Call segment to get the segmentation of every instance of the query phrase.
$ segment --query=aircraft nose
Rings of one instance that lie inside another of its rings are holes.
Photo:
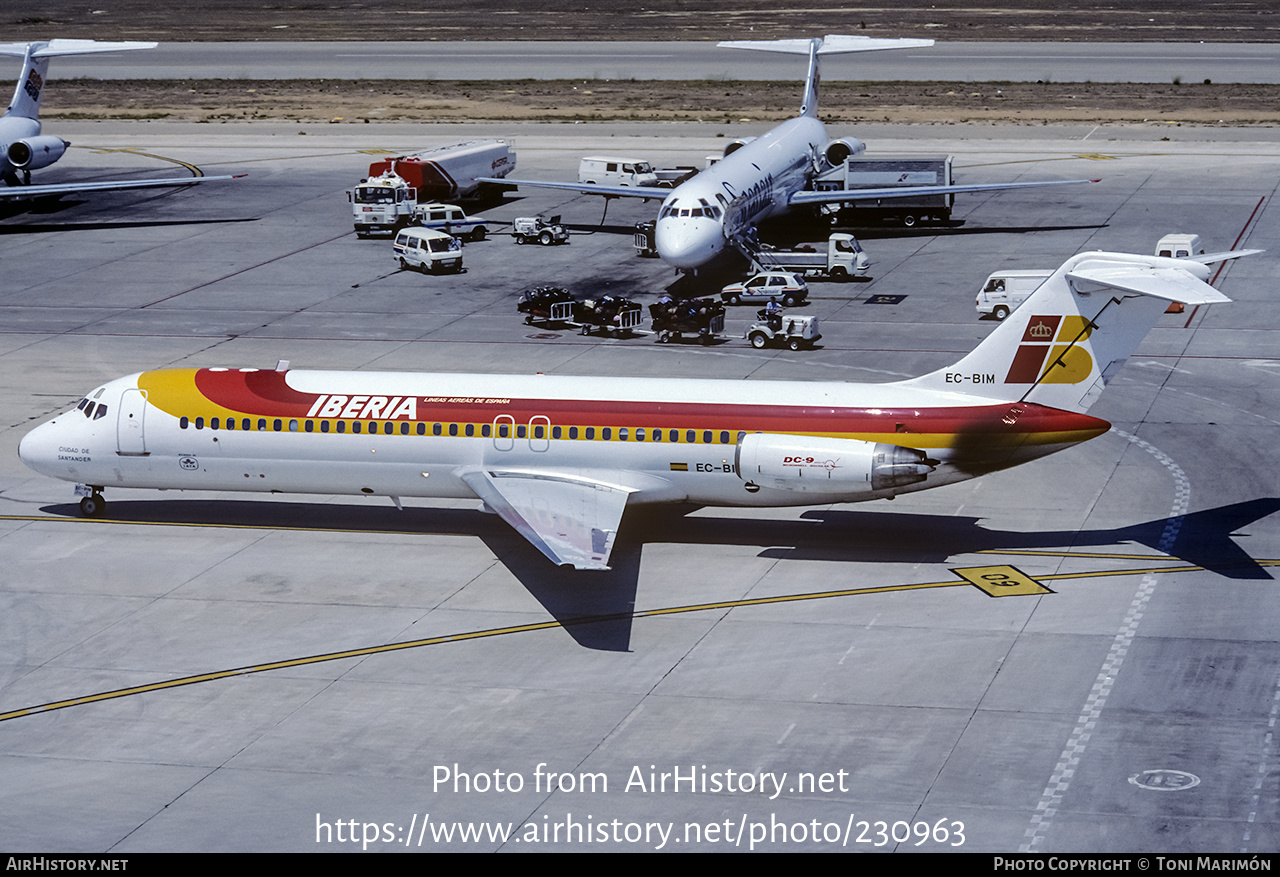
[[[681,269],[695,269],[707,264],[717,255],[723,244],[723,237],[718,223],[705,221],[669,218],[658,221],[656,229],[656,249],[663,260]]]
[[[52,470],[57,460],[57,439],[55,433],[56,419],[37,427],[21,438],[19,445],[18,454],[23,463],[32,469],[43,474],[54,474]]]

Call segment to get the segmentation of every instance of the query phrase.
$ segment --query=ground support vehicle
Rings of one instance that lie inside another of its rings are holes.
[[[638,187],[655,187],[659,185],[659,179],[650,163],[639,159],[622,157],[598,156],[588,156],[580,160],[578,179],[580,183]]]
[[[560,223],[561,215],[554,215],[548,222],[541,217],[519,217],[514,220],[512,233],[518,245],[534,242],[544,245],[551,245],[569,242],[569,233]]]
[[[1003,270],[990,274],[976,297],[976,308],[980,318],[990,315],[999,321],[1003,320],[1029,297],[1053,272],[1049,270]]]
[[[393,242],[394,255],[402,270],[416,268],[424,273],[461,272],[463,263],[462,242],[456,238],[438,230],[421,228],[408,228],[397,233]]]
[[[504,178],[515,166],[515,155],[511,142],[499,140],[473,140],[370,163],[368,177],[346,193],[353,208],[354,229],[360,237],[383,232],[395,232],[415,221],[415,208],[421,202],[438,202],[477,196],[484,188],[496,185],[479,183],[477,177]]]
[[[656,221],[650,220],[635,224],[635,229],[633,242],[637,255],[643,257],[657,257],[658,253],[656,245]]]
[[[352,204],[354,229],[358,237],[365,237],[371,234],[389,232],[393,234],[411,223],[417,198],[417,190],[401,177],[390,171],[379,176],[366,179],[346,194]]]
[[[570,292],[562,287],[544,286],[532,289],[522,294],[517,305],[519,312],[525,314],[525,323],[531,325],[538,323],[548,323],[571,324],[574,319],[574,308],[577,303]]]
[[[629,300],[611,295],[606,295],[596,299],[589,299],[573,304],[573,323],[580,327],[581,334],[588,335],[595,329],[599,329],[601,334],[608,336],[612,331],[620,337],[631,334],[640,325],[642,318],[642,310],[640,305]]]
[[[743,282],[726,285],[720,293],[722,300],[728,304],[735,305],[743,302],[776,300],[784,306],[791,307],[805,302],[808,295],[808,287],[804,280],[793,273],[781,271],[766,271],[757,274]]]
[[[799,314],[785,315],[778,313],[770,314],[762,309],[758,314],[759,319],[744,331],[744,336],[750,343],[753,348],[761,349],[772,344],[787,347],[794,351],[804,348],[810,348],[822,337],[819,331],[819,320],[816,316]]]
[[[702,343],[708,344],[724,331],[725,306],[711,298],[661,301],[650,306],[652,329],[661,344],[687,335],[698,336]]]
[[[952,156],[909,156],[869,158],[863,155],[855,155],[815,177],[813,187],[814,191],[836,191],[872,188],[952,185]],[[954,199],[954,194],[934,194],[901,198],[854,200],[822,207],[822,211],[831,216],[833,222],[856,223],[868,220],[897,221],[908,228],[920,222],[944,223],[950,220]]]
[[[763,244],[746,253],[759,271],[786,271],[804,276],[833,278],[838,280],[856,276],[865,276],[870,266],[870,260],[854,235],[845,233],[831,234],[825,246],[805,245],[795,249],[776,249]]]
[[[372,178],[388,173],[396,174],[405,180],[407,185],[414,188],[418,202],[444,202],[478,196],[489,184],[481,184],[477,178],[503,178],[516,167],[516,157],[512,142],[504,140],[471,140],[377,161],[370,164],[368,174]]]
[[[435,202],[416,205],[413,211],[413,217],[421,227],[436,229],[460,237],[469,242],[484,240],[487,234],[487,220],[478,216],[468,217],[461,207],[454,205]]]

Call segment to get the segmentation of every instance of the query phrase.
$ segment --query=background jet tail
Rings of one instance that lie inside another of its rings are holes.
[[[820,77],[818,56],[828,54],[843,54],[877,50],[928,47],[933,45],[933,40],[911,39],[879,39],[861,36],[829,35],[823,38],[756,41],[721,41],[717,47],[755,50],[781,53],[809,55],[810,60],[801,112],[803,116],[816,116],[817,112]]]
[[[38,118],[49,59],[56,56],[84,54],[154,48],[158,44],[154,42],[100,42],[92,40],[67,40],[63,39],[44,42],[0,44],[0,55],[10,55],[24,58],[24,65],[13,96],[5,115],[34,120]]]
[[[1205,282],[1210,274],[1207,264],[1181,259],[1091,251],[1070,258],[976,348],[956,364],[904,384],[1012,402],[1023,401],[1081,413],[1086,412],[1172,301],[1195,305],[1226,302],[1230,300]]]

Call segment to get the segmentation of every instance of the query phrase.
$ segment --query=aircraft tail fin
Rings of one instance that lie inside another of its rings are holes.
[[[1027,402],[1082,413],[1088,410],[1163,313],[1169,301],[1198,305],[1230,301],[1206,282],[1210,275],[1208,265],[1185,259],[1089,251],[1070,258],[976,348],[957,363],[904,384],[1012,402]]]
[[[933,40],[911,39],[880,39],[861,36],[829,35],[823,38],[750,41],[725,41],[718,43],[718,47],[745,49],[780,53],[808,55],[810,60],[801,115],[816,116],[820,81],[819,56],[829,54],[843,54],[879,50],[927,47],[933,45]]]
[[[24,65],[13,96],[5,115],[34,120],[38,118],[49,60],[53,57],[60,56],[154,48],[157,42],[102,42],[91,40],[67,39],[49,41],[0,44],[0,55],[24,57]]]

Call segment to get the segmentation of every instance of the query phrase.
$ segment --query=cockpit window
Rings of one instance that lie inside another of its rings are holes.
[[[91,417],[95,407],[95,403],[90,402],[84,409],[84,413],[87,419]]]
[[[105,404],[99,404],[96,411],[93,416],[93,420],[102,419],[107,413],[109,407]]]

